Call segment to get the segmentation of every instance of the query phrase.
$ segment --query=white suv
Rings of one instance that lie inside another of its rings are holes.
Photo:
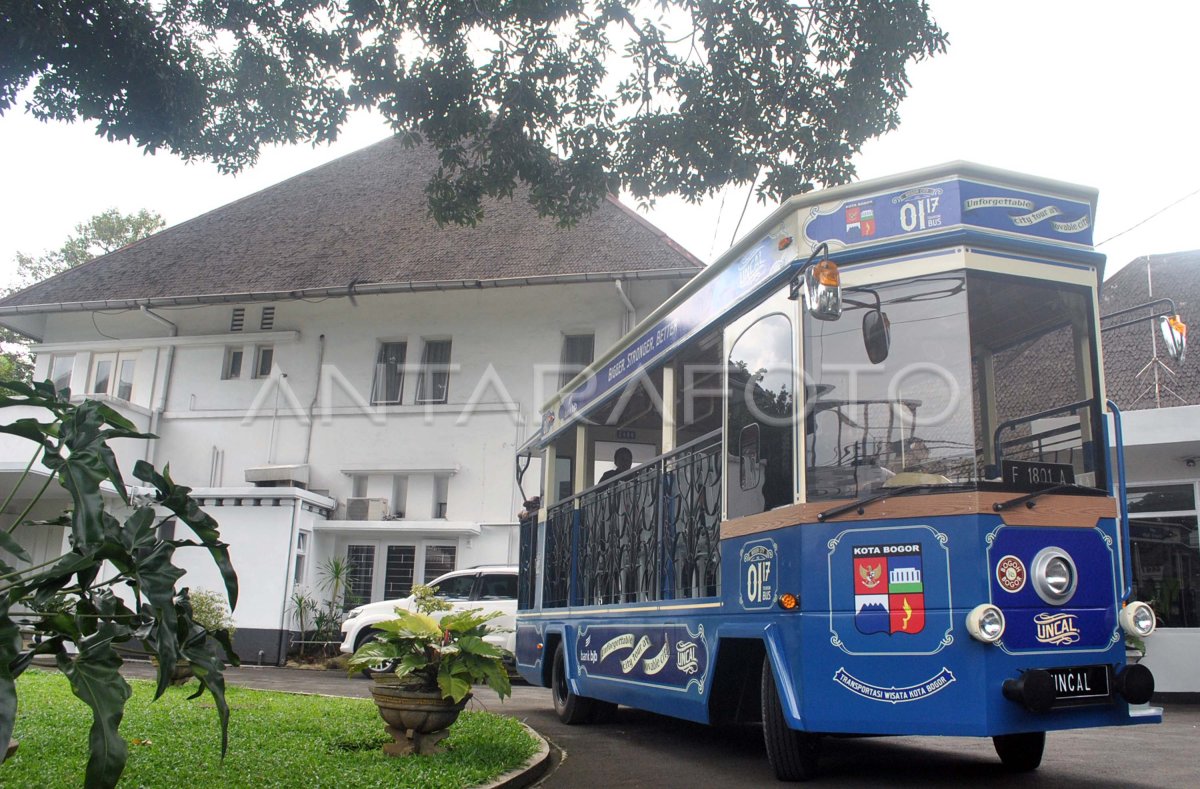
[[[427,584],[437,589],[437,596],[451,603],[454,610],[480,609],[485,613],[500,611],[502,615],[492,620],[489,625],[500,632],[491,632],[484,640],[507,651],[506,663],[511,665],[515,648],[515,619],[517,599],[518,571],[515,566],[481,566],[448,573]],[[376,623],[395,618],[396,608],[413,610],[413,596],[403,598],[379,601],[356,607],[349,612],[341,628],[344,638],[339,650],[344,653],[352,653],[379,631],[373,627]]]

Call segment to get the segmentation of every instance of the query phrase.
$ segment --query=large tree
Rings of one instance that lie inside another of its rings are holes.
[[[351,108],[376,108],[410,141],[431,143],[440,153],[442,169],[428,186],[431,212],[438,221],[473,223],[480,217],[483,196],[506,196],[524,182],[538,211],[570,224],[609,193],[624,189],[643,202],[670,193],[698,200],[731,183],[756,182],[760,198],[779,198],[852,178],[851,157],[865,141],[896,127],[910,63],[944,50],[947,39],[921,0],[288,0],[8,0],[0,5],[0,113],[21,103],[38,118],[95,121],[98,134],[217,163],[231,172],[251,164],[265,143],[333,140]]]
[[[67,238],[60,248],[35,256],[18,252],[16,256],[16,281],[0,291],[0,295],[6,295],[34,284],[101,255],[113,251],[150,235],[163,227],[165,223],[159,214],[143,209],[135,213],[124,214],[116,209],[110,209],[75,226],[75,233]],[[0,327],[0,380],[30,381],[32,376],[32,363],[25,339],[7,327]]]

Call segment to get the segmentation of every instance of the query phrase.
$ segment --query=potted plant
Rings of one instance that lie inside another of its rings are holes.
[[[495,690],[501,699],[511,693],[510,681],[502,661],[503,652],[483,639],[493,629],[486,624],[501,613],[483,614],[478,608],[446,613],[452,606],[434,595],[434,590],[424,585],[413,589],[415,611],[397,609],[397,618],[374,624],[381,633],[357,649],[347,666],[351,673],[382,664],[395,663],[394,673],[376,675],[371,694],[395,742],[384,745],[384,751],[391,755],[434,752],[470,698],[472,684],[484,684]]]

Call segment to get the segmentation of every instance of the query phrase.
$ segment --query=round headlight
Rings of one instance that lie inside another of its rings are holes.
[[[984,643],[993,644],[999,641],[1003,635],[1005,628],[1005,619],[1001,610],[993,604],[983,604],[976,607],[968,614],[966,623],[968,632],[971,636]]]
[[[1073,595],[1076,589],[1078,578],[1076,567],[1069,554],[1057,547],[1046,547],[1034,557],[1031,574],[1034,588],[1040,598],[1048,604],[1057,606],[1065,604]]]
[[[1138,601],[1131,601],[1122,608],[1119,615],[1119,620],[1123,630],[1139,637],[1146,637],[1154,632],[1156,625],[1156,618],[1154,612],[1148,604]]]

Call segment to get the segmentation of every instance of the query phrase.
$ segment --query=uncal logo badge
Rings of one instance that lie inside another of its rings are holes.
[[[1034,616],[1034,623],[1036,627],[1036,641],[1054,646],[1065,646],[1073,644],[1079,641],[1082,635],[1078,628],[1076,615],[1069,613],[1060,613],[1054,614],[1042,613]]]
[[[911,543],[857,546],[852,549],[855,599],[854,604],[856,628],[863,634],[919,633],[924,629],[925,617],[923,574],[921,544]]]
[[[699,665],[696,652],[696,643],[692,641],[678,641],[676,644],[676,667],[682,673],[689,675],[697,673]]]

